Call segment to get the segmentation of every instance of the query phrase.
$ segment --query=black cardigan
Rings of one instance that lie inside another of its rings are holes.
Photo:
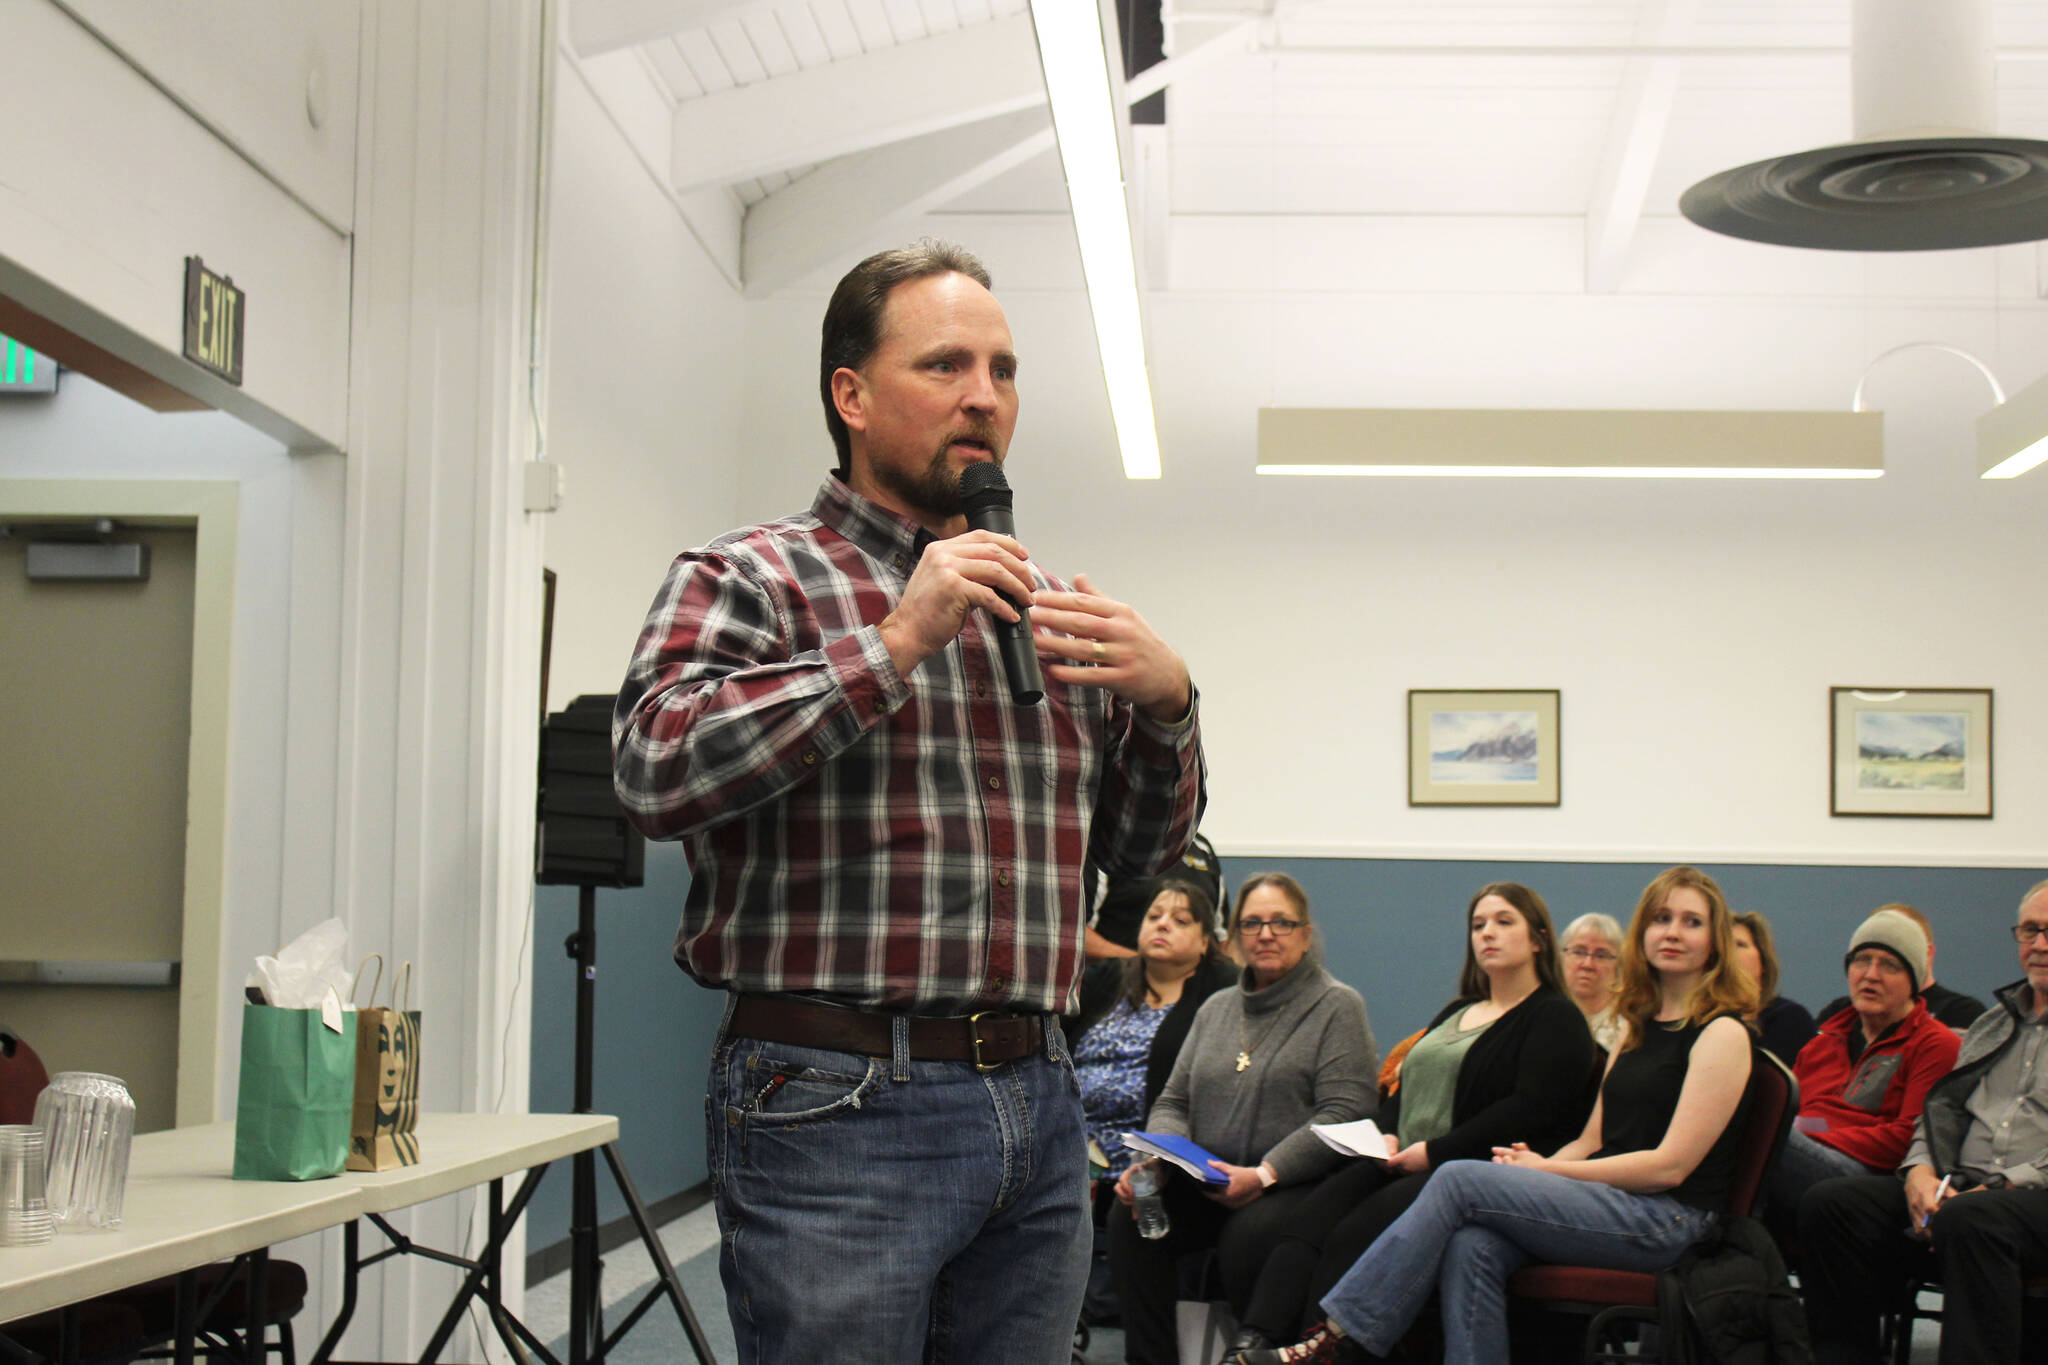
[[[1181,996],[1160,1024],[1148,1058],[1144,1100],[1145,1112],[1149,1114],[1170,1074],[1199,1008],[1217,989],[1237,984],[1241,969],[1216,953],[1205,958],[1183,985]],[[1104,959],[1089,964],[1083,974],[1077,1013],[1062,1021],[1071,1048],[1097,1022],[1114,1008],[1121,994],[1124,959]]]
[[[1545,1155],[1580,1135],[1589,1116],[1598,1054],[1582,1013],[1570,998],[1552,987],[1542,986],[1494,1022],[1464,1055],[1456,1080],[1451,1130],[1426,1144],[1431,1168],[1455,1159],[1490,1159],[1493,1147],[1521,1141]],[[1400,1091],[1380,1107],[1377,1123],[1383,1132],[1399,1135]],[[1430,1030],[1477,1000],[1468,997],[1451,1002],[1428,1024]]]

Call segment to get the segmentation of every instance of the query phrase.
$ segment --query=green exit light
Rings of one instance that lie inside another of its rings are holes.
[[[57,385],[57,367],[55,362],[13,339],[0,334],[0,393],[55,393]]]

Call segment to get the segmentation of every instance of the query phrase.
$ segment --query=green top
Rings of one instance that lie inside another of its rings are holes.
[[[1456,1012],[1414,1044],[1403,1061],[1401,1072],[1401,1105],[1399,1141],[1404,1146],[1438,1139],[1453,1127],[1454,1100],[1459,1072],[1468,1048],[1491,1027],[1491,1023],[1463,1032],[1458,1025],[1466,1011]]]

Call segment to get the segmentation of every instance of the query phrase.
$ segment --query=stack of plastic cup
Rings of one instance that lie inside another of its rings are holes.
[[[45,1148],[42,1130],[34,1125],[0,1125],[0,1246],[37,1244],[52,1239],[54,1226],[45,1195]]]
[[[64,1231],[105,1230],[120,1227],[134,1123],[134,1104],[123,1082],[115,1077],[85,1072],[58,1073],[38,1098],[34,1121],[45,1137],[48,1159],[47,1185],[50,1214],[57,1228]]]

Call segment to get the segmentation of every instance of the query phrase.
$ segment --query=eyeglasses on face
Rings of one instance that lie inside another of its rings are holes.
[[[1564,950],[1565,955],[1582,961],[1589,961],[1597,963],[1611,963],[1617,960],[1617,954],[1603,948],[1589,948],[1581,946],[1574,946]]]
[[[1256,938],[1261,931],[1269,930],[1278,938],[1288,938],[1303,927],[1301,921],[1283,918],[1265,919],[1255,917],[1241,920],[1238,926],[1238,931],[1241,936],[1247,938]]]
[[[1866,950],[1856,954],[1848,963],[1849,970],[1874,969],[1884,976],[1904,976],[1908,970],[1893,954],[1880,950]]]
[[[2048,925],[2031,922],[2022,922],[2014,927],[2012,932],[2016,941],[2023,945],[2039,939],[2048,939]]]

